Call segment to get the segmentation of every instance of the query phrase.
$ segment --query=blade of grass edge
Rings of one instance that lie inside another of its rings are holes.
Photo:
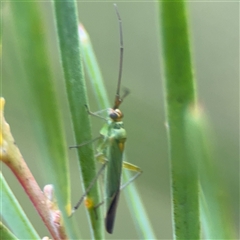
[[[56,0],[54,2],[57,30],[59,41],[60,54],[61,56],[66,88],[74,132],[76,142],[75,145],[91,140],[92,138],[90,121],[84,105],[88,103],[81,59],[80,45],[78,38],[78,20],[76,6],[76,1],[70,1],[60,2]],[[91,144],[78,149],[78,154],[80,166],[82,184],[84,189],[86,190],[94,178],[96,174],[94,152]],[[93,208],[88,208],[88,216],[91,223],[92,236],[96,239],[103,239],[103,226],[102,221],[96,219],[96,215]],[[100,202],[99,191],[96,183],[88,194],[88,198],[93,200],[93,204],[97,204]],[[97,208],[97,215],[102,217],[101,208]]]

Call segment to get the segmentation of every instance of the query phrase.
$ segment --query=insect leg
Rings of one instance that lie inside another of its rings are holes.
[[[105,169],[107,162],[105,162],[100,169],[92,181],[88,187],[86,191],[79,200],[72,210],[71,217],[72,215],[78,208],[86,196],[90,191],[93,186],[97,180],[99,176],[100,176],[104,169]]]
[[[75,148],[79,148],[89,144],[96,141],[97,140],[102,138],[104,136],[101,135],[91,140],[78,145],[72,146],[69,147],[69,149]]]
[[[131,171],[138,172],[131,178],[130,179],[130,180],[121,186],[121,190],[122,190],[126,187],[137,178],[142,174],[142,170],[137,166],[127,162],[123,162],[123,168],[127,169]]]
[[[103,119],[103,120],[107,121],[107,118],[103,117],[100,115],[98,114],[100,113],[109,110],[107,109],[101,110],[97,112],[91,112],[87,105],[85,105],[87,112],[89,115]]]

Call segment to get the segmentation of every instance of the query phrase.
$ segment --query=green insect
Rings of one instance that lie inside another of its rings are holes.
[[[126,132],[122,119],[123,115],[119,108],[120,105],[129,92],[125,91],[124,95],[120,98],[120,90],[122,70],[123,54],[123,46],[122,27],[122,23],[118,9],[116,3],[114,5],[118,19],[120,34],[120,60],[118,82],[116,95],[114,104],[113,108],[109,109],[109,117],[106,119],[101,116],[98,113],[94,113],[89,110],[87,106],[86,106],[88,114],[97,117],[105,119],[106,123],[100,131],[99,144],[97,148],[97,152],[96,156],[97,160],[103,164],[96,176],[92,181],[90,185],[75,207],[74,206],[73,212],[78,209],[79,206],[94,184],[106,166],[105,180],[104,178],[105,190],[105,194],[104,201],[96,205],[95,207],[101,206],[104,202],[106,208],[105,225],[106,231],[111,234],[113,231],[114,224],[120,191],[137,178],[142,172],[140,168],[132,164],[123,161],[123,157],[126,138]],[[121,187],[121,183],[122,167],[123,167],[129,170],[137,172],[130,180]],[[71,147],[72,148],[77,147],[81,147],[87,143]],[[95,140],[89,141],[91,142]]]

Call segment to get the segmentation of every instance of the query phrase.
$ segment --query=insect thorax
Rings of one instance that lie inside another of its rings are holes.
[[[111,127],[111,134],[109,135],[114,136],[115,139],[126,139],[126,130],[124,129],[124,125],[122,121],[118,122],[116,122],[112,121],[111,125],[110,129]]]
[[[116,122],[113,121],[111,124],[113,129],[117,130],[118,129],[124,129],[124,125],[122,121]]]

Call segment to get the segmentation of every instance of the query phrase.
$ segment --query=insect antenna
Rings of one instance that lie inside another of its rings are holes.
[[[116,94],[115,101],[113,109],[117,109],[121,103],[123,99],[123,98],[120,97],[120,90],[122,74],[123,62],[123,49],[124,51],[123,42],[123,36],[122,25],[122,21],[116,4],[114,4],[114,5],[118,19],[119,26],[120,40],[120,56],[119,69],[118,82]]]

